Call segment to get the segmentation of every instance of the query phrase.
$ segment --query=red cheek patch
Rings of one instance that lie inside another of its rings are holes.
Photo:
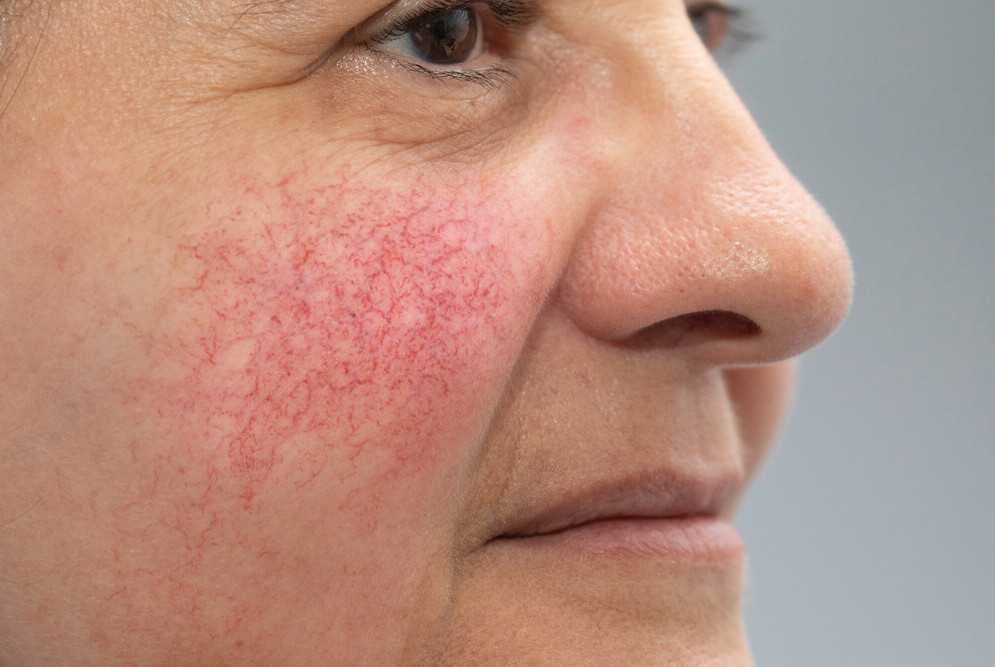
[[[164,357],[153,378],[165,400],[159,407],[160,416],[181,431],[179,451],[170,451],[173,466],[203,462],[211,484],[239,484],[237,492],[247,503],[262,485],[287,479],[303,486],[328,466],[344,481],[357,471],[360,458],[374,464],[381,479],[420,473],[448,443],[471,438],[509,371],[541,298],[535,286],[541,246],[534,223],[514,216],[508,195],[499,188],[413,184],[400,191],[345,183],[318,190],[297,188],[289,178],[275,187],[244,179],[207,208],[208,227],[183,238],[177,270],[190,277],[173,297],[175,306],[160,331]]]

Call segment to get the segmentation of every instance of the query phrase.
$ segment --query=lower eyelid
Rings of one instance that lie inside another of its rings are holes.
[[[496,63],[481,67],[453,69],[432,69],[414,62],[406,61],[389,52],[366,46],[366,55],[375,58],[379,65],[373,65],[382,72],[386,68],[409,81],[416,91],[420,89],[427,95],[434,95],[438,93],[436,86],[450,84],[459,86],[472,85],[488,92],[497,91],[519,78],[514,69],[502,63]],[[369,76],[371,64],[363,66],[365,76]],[[419,80],[426,82],[429,87],[418,87]],[[393,93],[398,91],[393,84],[389,84]]]

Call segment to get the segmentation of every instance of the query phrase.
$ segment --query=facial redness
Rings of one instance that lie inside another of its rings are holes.
[[[507,192],[470,186],[448,188],[420,183],[401,193],[347,182],[320,189],[301,188],[290,176],[273,187],[243,177],[205,210],[211,225],[183,237],[178,260],[190,279],[172,295],[178,305],[160,340],[165,356],[152,376],[167,400],[160,406],[167,423],[182,430],[185,450],[171,453],[238,488],[239,495],[248,502],[261,487],[289,479],[302,486],[324,471],[346,483],[362,460],[375,463],[381,481],[417,473],[432,464],[447,436],[470,436],[483,425],[467,418],[495,399],[493,386],[508,371],[538,301],[533,284],[537,260],[522,243],[537,230],[512,216]]]
[[[450,539],[459,508],[451,498],[472,465],[549,286],[549,220],[511,183],[365,177],[328,177],[302,168],[276,176],[246,170],[204,186],[194,204],[171,211],[165,224],[144,222],[87,243],[67,265],[65,307],[52,315],[70,322],[52,345],[72,351],[53,365],[52,395],[80,406],[78,420],[59,443],[58,501],[86,537],[66,536],[61,552],[102,575],[87,580],[85,597],[97,606],[84,618],[54,617],[39,607],[38,619],[89,637],[112,624],[122,632],[100,645],[111,656],[142,655],[163,662],[212,647],[226,637],[262,660],[282,661],[264,648],[282,646],[290,630],[317,641],[353,626],[373,627],[414,613],[432,615],[432,600],[444,601],[445,569],[436,546]],[[391,655],[382,638],[365,637],[355,655]],[[160,646],[130,646],[122,637],[154,637]],[[49,583],[74,571],[57,560]],[[363,605],[341,605],[343,599],[366,601]]]

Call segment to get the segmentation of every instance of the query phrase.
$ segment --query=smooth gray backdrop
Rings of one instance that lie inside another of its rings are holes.
[[[741,511],[739,523],[751,557],[744,607],[757,665],[840,666],[995,665],[995,253],[995,0],[831,0],[746,0],[762,21],[765,39],[726,63],[725,69],[780,156],[832,215],[849,243],[857,274],[854,308],[841,331],[804,359],[794,414]]]

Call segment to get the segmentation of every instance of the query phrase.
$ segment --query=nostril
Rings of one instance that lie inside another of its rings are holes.
[[[751,319],[735,312],[720,310],[710,310],[690,313],[660,321],[642,329],[625,339],[618,342],[622,346],[633,348],[665,348],[692,345],[709,341],[739,339],[758,336],[762,329]]]

